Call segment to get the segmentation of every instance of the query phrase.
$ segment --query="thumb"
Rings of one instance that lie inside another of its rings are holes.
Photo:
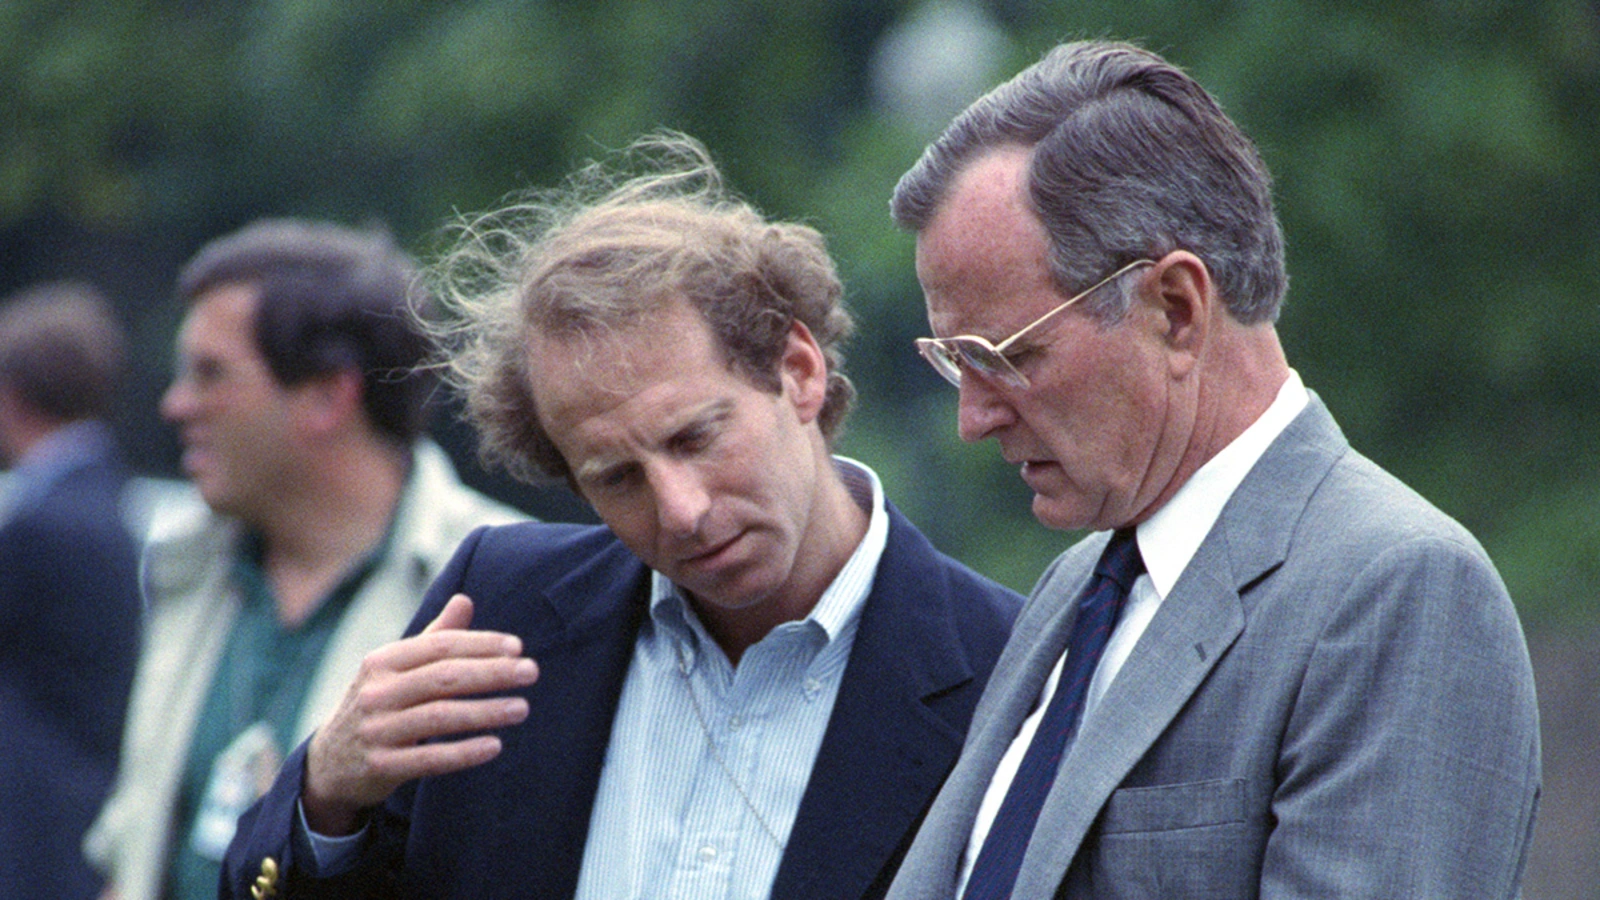
[[[423,629],[424,634],[444,630],[461,630],[469,627],[473,617],[473,602],[464,594],[455,594],[449,600],[438,616]]]

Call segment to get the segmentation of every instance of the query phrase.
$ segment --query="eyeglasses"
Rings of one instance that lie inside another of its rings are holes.
[[[1156,264],[1154,260],[1140,259],[1125,266],[1046,313],[997,345],[982,336],[961,335],[944,338],[918,338],[915,343],[919,352],[941,376],[956,387],[960,387],[964,368],[971,370],[984,377],[1018,389],[1028,388],[1029,381],[1004,354],[1007,348],[1052,317],[1137,267]]]

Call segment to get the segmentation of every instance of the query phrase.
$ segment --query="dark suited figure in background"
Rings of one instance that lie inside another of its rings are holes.
[[[608,526],[513,525],[474,533],[430,590],[408,638],[372,654],[344,704],[287,763],[271,793],[242,819],[225,867],[225,895],[243,899],[280,877],[288,897],[595,898],[686,895],[851,900],[881,896],[949,764],[1020,598],[939,553],[891,506],[871,469],[829,452],[853,396],[839,349],[851,326],[832,261],[812,228],[769,221],[725,192],[703,148],[681,137],[645,145],[656,168],[631,180],[587,179],[470,229],[458,261],[462,344],[453,357],[485,445],[516,471],[566,478]]]
[[[121,506],[126,476],[105,419],[118,387],[124,352],[123,334],[102,298],[88,285],[60,283],[34,287],[0,303],[0,460],[12,468],[0,492],[0,896],[12,900],[77,900],[97,895],[101,880],[82,856],[81,841],[116,773],[121,730],[139,646],[140,613],[136,543],[126,527]]]
[[[917,234],[916,262],[934,337],[918,343],[931,364],[958,387],[961,437],[994,440],[1034,493],[1032,512],[1046,526],[1099,531],[1067,550],[1041,578],[986,692],[965,748],[894,883],[896,900],[1019,898],[1505,898],[1517,895],[1540,788],[1538,721],[1531,667],[1516,612],[1493,565],[1469,532],[1348,445],[1328,409],[1289,366],[1274,326],[1288,284],[1268,173],[1251,142],[1194,80],[1158,56],[1123,43],[1067,43],[966,109],[900,181],[891,204],[896,221]],[[1405,298],[1447,309],[1453,297]]]

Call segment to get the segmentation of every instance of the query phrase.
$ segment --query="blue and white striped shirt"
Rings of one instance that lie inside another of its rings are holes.
[[[768,896],[835,701],[860,616],[886,542],[888,525],[880,481],[870,469],[847,459],[835,461],[858,504],[870,512],[869,528],[857,549],[805,619],[782,624],[744,652],[736,670],[696,616],[681,592],[659,573],[654,578],[650,614],[642,626],[624,685],[599,785],[580,874],[577,900],[757,900]]]

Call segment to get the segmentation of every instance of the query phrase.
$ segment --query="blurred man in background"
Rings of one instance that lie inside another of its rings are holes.
[[[188,307],[178,339],[178,372],[160,407],[180,433],[183,468],[208,506],[165,528],[147,550],[144,567],[149,636],[139,666],[116,788],[89,837],[87,848],[123,900],[215,898],[219,864],[240,812],[268,785],[284,754],[330,713],[367,652],[400,634],[416,610],[421,593],[471,527],[518,516],[461,485],[441,449],[421,438],[430,381],[417,371],[427,346],[410,319],[413,266],[385,234],[299,221],[262,221],[205,246],[181,273],[177,292]]]
[[[271,793],[244,818],[227,862],[226,894],[243,900],[281,879],[284,896],[343,898],[407,895],[433,898],[880,897],[950,764],[1020,598],[939,553],[889,504],[873,471],[830,453],[854,394],[842,368],[842,345],[853,324],[821,236],[805,226],[769,221],[727,192],[700,145],[677,135],[640,146],[648,171],[626,180],[592,168],[569,185],[471,227],[450,268],[460,325],[453,360],[485,447],[519,474],[564,477],[609,527],[523,525],[474,534],[431,590],[409,637],[374,654],[337,714],[289,761]]]
[[[140,613],[136,543],[125,526],[122,507],[126,476],[106,420],[121,380],[125,338],[101,295],[87,284],[55,283],[35,287],[0,302],[0,461],[12,468],[0,492],[0,788],[0,896],[12,900],[80,900],[97,896],[102,881],[82,856],[81,841],[115,776],[120,735],[139,646]]]
[[[1541,786],[1537,710],[1527,649],[1507,590],[1479,544],[1459,525],[1350,447],[1326,408],[1289,366],[1273,325],[1288,284],[1268,173],[1254,146],[1193,79],[1157,56],[1124,43],[1065,44],[964,111],[896,187],[893,216],[917,235],[917,270],[934,336],[918,342],[929,363],[959,389],[959,431],[966,440],[994,439],[1034,493],[1034,516],[1052,528],[1100,530],[1060,556],[1038,585],[974,720],[972,735],[890,892],[898,900],[1070,897],[1515,897]],[[1451,297],[1407,298],[1448,307]]]

